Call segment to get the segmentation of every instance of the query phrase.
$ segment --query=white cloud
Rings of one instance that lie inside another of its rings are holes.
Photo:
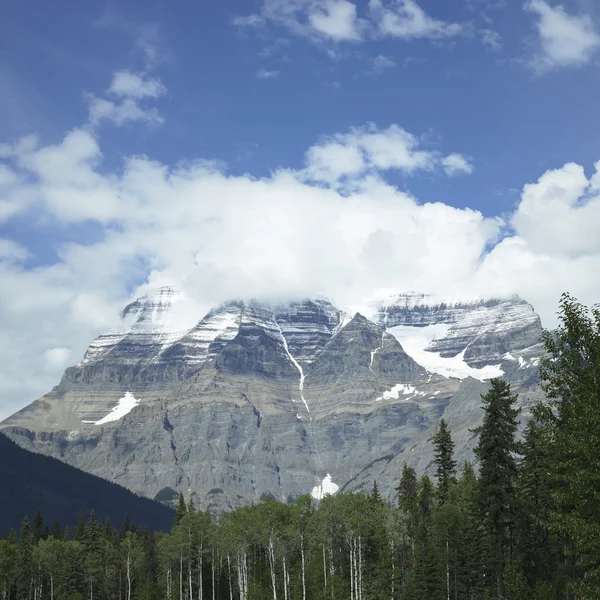
[[[232,21],[233,25],[240,27],[250,27],[255,28],[264,26],[266,23],[266,19],[260,15],[255,14],[251,14],[246,16],[236,16]]]
[[[452,176],[461,173],[470,173],[473,169],[465,157],[457,153],[442,158],[437,152],[422,149],[422,139],[394,124],[385,129],[380,129],[372,123],[362,127],[352,129],[349,133],[339,134],[323,138],[321,142],[311,147],[306,154],[306,166],[305,175],[309,180],[326,182],[333,185],[346,177],[354,178],[358,175],[390,170],[398,170],[408,175],[420,170],[432,170],[440,168],[448,175]]]
[[[569,163],[559,169],[548,171],[534,184],[525,185],[522,200],[512,219],[512,223],[517,233],[527,241],[531,249],[547,256],[561,256],[571,258],[600,253],[600,191],[594,186],[598,173],[590,181],[586,178],[583,168],[577,164]]]
[[[357,10],[355,5],[347,0],[324,0],[314,4],[311,8],[308,16],[310,25],[318,32],[335,41],[343,41],[360,40],[362,36],[360,23],[357,18]]]
[[[147,78],[145,79],[139,75],[126,70],[122,70],[115,73],[108,91],[110,93],[129,98],[139,99],[147,97],[157,98],[166,94],[166,88],[158,77]]]
[[[256,72],[256,77],[260,79],[271,79],[276,78],[280,75],[280,71],[278,70],[267,70],[266,68],[262,67]]]
[[[371,64],[371,68],[370,72],[373,74],[379,74],[388,69],[395,67],[397,63],[391,58],[383,55],[378,55],[372,59]]]
[[[119,103],[117,103],[91,95],[87,96],[89,120],[92,125],[96,125],[104,121],[110,121],[116,125],[121,126],[128,122],[145,122],[159,124],[163,122],[163,118],[156,108],[142,108],[135,100],[128,98]]]
[[[67,348],[61,347],[49,348],[44,352],[43,357],[44,365],[45,369],[54,372],[58,369],[63,369],[67,366],[71,353],[71,351]]]
[[[600,298],[600,281],[589,274],[600,272],[600,244],[596,229],[600,219],[600,173],[587,178],[582,168],[571,164],[542,175],[538,181],[525,186],[521,202],[506,224],[499,218],[486,218],[479,211],[438,203],[423,203],[384,181],[382,174],[391,168],[407,174],[422,170],[444,170],[450,156],[424,149],[424,141],[396,125],[383,129],[369,125],[323,139],[307,151],[305,168],[299,171],[282,169],[263,179],[230,175],[218,164],[200,160],[181,166],[166,165],[145,156],[130,157],[114,169],[105,166],[99,138],[84,128],[73,129],[59,143],[42,146],[32,137],[1,147],[1,164],[10,171],[11,186],[0,192],[0,202],[26,198],[17,208],[23,221],[33,216],[31,234],[56,222],[68,238],[71,225],[92,223],[104,233],[93,241],[63,243],[54,262],[31,266],[27,249],[11,241],[0,243],[0,365],[0,416],[5,416],[57,384],[66,363],[79,360],[91,338],[115,324],[120,310],[130,297],[153,286],[171,283],[181,286],[198,307],[193,317],[224,299],[242,296],[277,298],[323,294],[346,306],[360,301],[379,288],[404,288],[460,295],[472,293],[520,294],[536,306],[548,326],[553,324],[559,293],[568,290],[588,304]],[[340,189],[339,180],[352,181]]]
[[[453,153],[441,159],[441,164],[445,172],[449,176],[453,176],[461,174],[471,174],[474,169],[473,165],[462,155],[458,153]]]
[[[270,22],[287,28],[292,34],[318,41],[347,42],[358,42],[366,39],[385,36],[408,39],[425,38],[436,39],[452,37],[463,33],[463,25],[438,20],[430,16],[413,0],[369,0],[367,13],[361,17],[357,12],[362,3],[356,3],[349,0],[264,0],[259,14],[235,17],[233,24],[240,27],[261,27]]]
[[[477,31],[484,46],[485,46],[492,50],[496,51],[502,49],[502,38],[500,34],[496,31],[488,28],[484,28]]]
[[[26,260],[30,257],[30,252],[25,247],[18,243],[8,239],[0,238],[0,261],[22,262]]]
[[[447,22],[435,19],[426,14],[415,0],[392,0],[386,4],[381,0],[369,0],[369,6],[380,35],[405,39],[428,38],[438,39],[456,36],[463,33],[463,28],[460,24]]]
[[[536,16],[536,28],[539,39],[539,47],[530,62],[531,66],[537,71],[542,72],[555,68],[573,66],[581,66],[590,62],[600,47],[600,37],[590,16],[584,14],[576,15],[567,13],[564,7],[560,4],[553,6],[544,0],[528,0],[525,5],[525,9]]]
[[[126,70],[122,70],[115,73],[106,94],[119,96],[121,100],[117,102],[91,94],[85,94],[84,97],[88,104],[89,123],[94,126],[104,121],[109,121],[116,125],[121,126],[129,122],[145,122],[160,125],[164,119],[155,107],[144,107],[139,102],[146,98],[156,99],[166,94],[167,89],[158,77],[145,78],[138,74]]]

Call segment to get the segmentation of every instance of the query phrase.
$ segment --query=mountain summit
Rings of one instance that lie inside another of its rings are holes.
[[[268,495],[284,501],[312,491],[316,498],[323,489],[349,491],[371,488],[373,479],[390,498],[404,461],[426,472],[432,461],[431,435],[442,415],[453,430],[459,461],[470,456],[473,439],[468,430],[481,422],[480,397],[491,377],[504,376],[525,402],[538,396],[537,367],[541,354],[541,323],[531,306],[520,298],[453,300],[412,293],[395,294],[352,316],[325,300],[310,299],[276,304],[247,301],[228,302],[210,311],[193,326],[182,327],[176,309],[183,296],[174,288],[162,288],[155,293],[138,299],[124,308],[121,328],[93,340],[79,365],[67,368],[58,387],[1,423],[4,432],[23,447],[61,459],[67,463],[120,484],[148,497],[168,498],[180,489],[200,506],[221,510],[253,502]]]

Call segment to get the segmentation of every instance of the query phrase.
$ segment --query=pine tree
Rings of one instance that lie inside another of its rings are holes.
[[[370,496],[373,503],[377,505],[382,504],[383,504],[383,500],[379,491],[376,480],[374,480],[373,487]]]
[[[404,463],[403,467],[401,479],[396,490],[398,494],[398,503],[399,509],[407,516],[407,532],[412,548],[412,553],[414,556],[414,543],[419,517],[418,494],[417,476],[415,469]]]
[[[520,411],[513,407],[518,397],[511,395],[510,385],[501,379],[491,379],[491,390],[481,396],[483,402],[484,416],[482,426],[473,431],[480,437],[475,452],[480,465],[479,489],[481,517],[488,538],[490,551],[490,568],[493,579],[493,588],[497,598],[502,599],[504,592],[504,572],[510,549],[511,531],[514,525],[515,491],[517,472],[516,453],[519,447],[515,437],[518,426],[517,418]]]
[[[44,527],[42,514],[40,508],[36,512],[34,519],[32,532],[34,539],[36,543],[43,537],[43,531]]]
[[[194,498],[190,497],[187,507],[187,511],[189,514],[193,514],[197,511],[196,510],[193,499]]]
[[[182,492],[179,493],[178,504],[175,514],[174,519],[174,525],[177,526],[181,521],[188,511],[188,509]]]
[[[438,482],[437,492],[439,503],[444,504],[448,499],[449,492],[451,485],[456,482],[456,462],[454,459],[454,445],[450,431],[444,419],[441,418],[438,431],[433,438],[434,446],[434,454],[436,466],[436,475]]]
[[[579,598],[595,598],[600,587],[600,460],[600,305],[589,310],[566,293],[560,300],[559,325],[556,331],[543,333],[546,356],[539,369],[545,395],[552,400],[550,406],[536,408],[536,416],[543,425],[547,438],[551,440],[549,462],[552,466],[550,479],[555,508],[552,518],[552,524],[555,530],[568,538],[568,558],[572,560],[572,573],[573,585],[579,592]]]

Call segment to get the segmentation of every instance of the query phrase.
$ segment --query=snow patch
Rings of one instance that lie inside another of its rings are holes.
[[[339,490],[339,486],[333,482],[330,474],[328,473],[321,483],[313,488],[311,492],[312,497],[317,500],[321,500],[327,495],[333,495]]]
[[[287,341],[279,325],[279,331],[283,344],[284,349],[289,359],[292,363],[298,370],[300,375],[299,387],[300,397],[306,408],[307,412],[311,412],[310,411],[308,404],[303,394],[303,389],[304,385],[305,375],[302,367],[297,361],[290,353]]]
[[[393,399],[398,399],[400,395],[405,395],[405,396],[416,393],[416,388],[415,388],[409,384],[397,384],[389,390],[385,391],[382,396],[376,398],[376,402],[377,401]]]
[[[503,376],[504,373],[499,365],[487,365],[481,368],[475,368],[468,365],[464,359],[466,348],[459,354],[453,357],[441,357],[439,353],[431,352],[426,349],[434,339],[445,337],[451,327],[447,324],[436,324],[424,327],[402,326],[393,327],[388,330],[400,343],[407,354],[428,371],[442,375],[449,378],[463,379],[470,377],[483,381]]]
[[[382,349],[384,341],[384,337],[386,332],[384,331],[382,334],[380,346],[375,349],[371,351],[370,356],[369,370],[373,373],[372,367],[375,356],[378,352]]]
[[[117,421],[126,415],[140,403],[130,392],[127,392],[124,397],[119,400],[117,406],[114,407],[108,415],[97,421],[81,421],[87,424],[102,425],[109,422]]]

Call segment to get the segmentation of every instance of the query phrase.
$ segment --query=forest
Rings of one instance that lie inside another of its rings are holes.
[[[535,407],[523,426],[509,383],[495,378],[482,398],[483,422],[474,432],[476,462],[456,464],[451,430],[442,419],[433,438],[435,461],[433,477],[420,476],[407,464],[398,475],[397,495],[391,503],[381,497],[375,481],[370,492],[327,496],[317,504],[307,494],[290,505],[269,500],[219,515],[198,511],[181,496],[170,533],[155,533],[127,521],[120,529],[96,519],[92,511],[70,531],[57,523],[47,528],[40,513],[23,521],[19,531],[10,530],[0,542],[0,599],[5,600],[279,600],[590,600],[600,598],[600,307],[588,309],[566,294],[560,304],[558,329],[544,334],[545,355],[539,374],[548,401]]]

